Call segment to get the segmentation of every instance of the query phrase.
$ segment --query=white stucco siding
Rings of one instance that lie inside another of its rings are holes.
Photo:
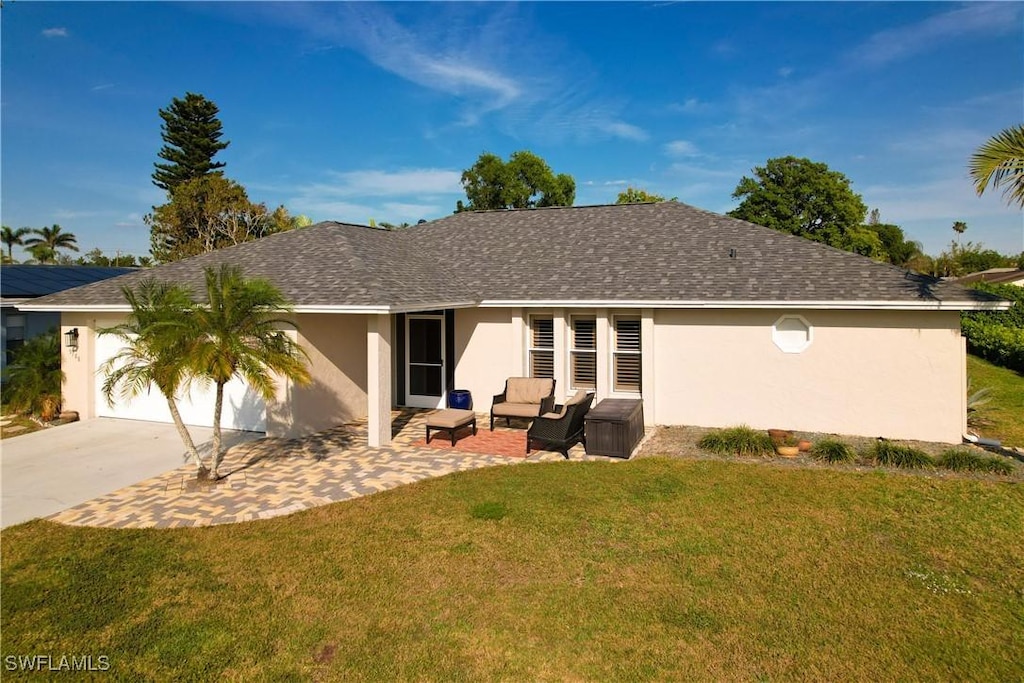
[[[522,326],[514,324],[514,318],[520,314],[519,309],[501,308],[480,308],[476,309],[456,309],[455,317],[455,389],[469,390],[473,397],[475,412],[486,412],[490,410],[492,397],[504,389],[506,378],[523,375]]]
[[[959,443],[964,425],[964,346],[959,333],[958,312],[854,311],[723,311],[657,310],[654,318],[656,423],[720,427],[744,423],[757,428],[774,427],[826,432]],[[812,326],[813,342],[800,353],[785,353],[773,342],[772,326],[783,314],[801,314]]]
[[[299,386],[287,381],[278,381],[277,398],[268,405],[268,435],[279,437],[298,437],[333,427],[349,421],[367,416],[367,397],[368,375],[366,334],[368,316],[357,314],[297,314],[295,319],[298,326],[296,340],[306,352],[312,381],[309,385]]]

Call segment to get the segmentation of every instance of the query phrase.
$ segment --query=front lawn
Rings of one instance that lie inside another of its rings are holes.
[[[808,680],[1024,680],[1024,487],[1012,483],[779,467],[722,461],[651,458],[624,463],[525,464],[458,474],[273,520],[205,529],[124,531],[71,528],[37,520],[2,533],[2,622],[1,655],[108,656],[112,674],[124,679],[557,680],[803,679]]]
[[[971,383],[971,392],[984,388],[990,388],[989,401],[979,409],[979,414],[990,422],[977,430],[981,435],[1001,440],[1003,445],[1024,447],[1024,377],[1016,372],[996,365],[972,355],[967,355],[967,370]]]

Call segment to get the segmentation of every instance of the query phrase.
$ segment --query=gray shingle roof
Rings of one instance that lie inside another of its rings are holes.
[[[712,302],[722,304],[756,302],[879,302],[904,303],[993,301],[993,297],[760,226],[674,202],[651,204],[617,205],[461,213],[407,229],[391,232],[347,224],[323,223],[46,297],[38,303],[56,306],[116,305],[123,302],[119,288],[149,275],[179,281],[201,291],[203,267],[228,262],[240,265],[248,275],[265,277],[274,282],[297,307],[374,306],[409,309],[419,307],[484,301],[561,302]]]

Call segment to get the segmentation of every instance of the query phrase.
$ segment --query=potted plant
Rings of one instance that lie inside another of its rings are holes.
[[[778,455],[785,457],[796,457],[800,452],[798,440],[790,434],[790,435],[775,443],[775,449]]]

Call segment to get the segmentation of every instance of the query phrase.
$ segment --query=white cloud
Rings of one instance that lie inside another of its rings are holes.
[[[777,70],[778,75],[783,78],[788,78],[795,70],[791,67],[782,67]]]
[[[971,36],[986,38],[998,33],[1020,30],[1021,16],[1021,3],[971,3],[966,6],[929,17],[918,23],[880,31],[871,36],[848,56],[850,61],[858,65],[877,67],[930,50],[941,49],[950,49],[949,41],[960,37]]]
[[[66,27],[53,27],[52,28],[48,28],[41,31],[41,35],[47,38],[65,38],[70,35]]]
[[[645,141],[649,139],[649,134],[640,127],[620,121],[608,121],[597,124],[597,128],[615,137],[641,142]]]
[[[375,196],[403,196],[407,195],[422,196],[461,194],[463,190],[461,183],[461,172],[452,170],[451,169],[409,169],[393,172],[378,170],[360,170],[345,172],[332,172],[328,174],[339,183],[326,186],[334,193],[344,195]]]
[[[668,143],[664,146],[665,153],[670,156],[679,157],[699,156],[699,152],[697,148],[693,143],[686,140],[676,140]]]
[[[109,89],[114,87],[114,83],[106,83],[91,87],[90,90],[94,92]]]
[[[701,101],[698,97],[687,98],[683,103],[672,103],[668,105],[668,110],[675,113],[694,114],[705,112],[711,108],[711,104]]]

